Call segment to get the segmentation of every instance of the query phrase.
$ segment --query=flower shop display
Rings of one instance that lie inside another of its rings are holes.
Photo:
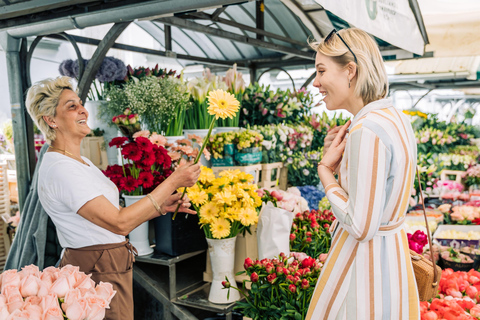
[[[116,125],[123,135],[127,137],[131,140],[133,139],[133,135],[137,132],[141,130],[139,119],[139,114],[133,114],[129,108],[126,108],[123,113],[113,117],[112,122]]]
[[[271,259],[255,260],[247,258],[244,263],[245,273],[250,280],[243,281],[243,289],[236,288],[233,284],[231,278],[224,279],[223,286],[227,288],[229,293],[238,292],[243,295],[246,299],[236,303],[235,309],[239,311],[246,317],[256,320],[293,319],[305,319],[308,309],[310,301],[313,295],[314,289],[323,265],[321,262],[303,254],[292,254],[288,256],[281,252],[278,258]]]
[[[116,292],[110,283],[100,282],[97,286],[91,278],[91,275],[80,272],[78,267],[67,265],[61,268],[49,267],[40,272],[38,266],[30,265],[22,268],[19,272],[15,269],[5,271],[1,274],[0,319],[16,319],[81,320],[86,319],[97,320],[104,319],[105,312]]]
[[[288,170],[288,181],[290,185],[297,186],[305,186],[318,185],[320,182],[317,171],[317,164],[320,160],[322,156],[320,151],[310,151],[306,152],[296,152],[289,156],[283,157],[285,160],[285,165]]]
[[[293,252],[302,252],[314,258],[318,258],[322,254],[328,253],[331,243],[331,237],[329,229],[335,218],[332,212],[328,210],[313,210],[309,211],[306,211],[296,214],[292,226],[290,236],[290,250]]]
[[[251,125],[261,125],[285,123],[295,123],[305,115],[309,114],[312,107],[316,106],[313,102],[314,98],[314,94],[308,91],[303,88],[296,92],[292,92],[289,90],[284,91],[279,89],[276,91],[270,90],[270,86],[266,86],[255,83],[247,87],[242,101],[240,124],[242,126]]]
[[[209,296],[209,301],[216,303],[225,303],[238,300],[240,295],[231,296],[228,300],[226,292],[221,292],[221,283],[227,274],[232,280],[234,277],[235,237],[240,233],[249,231],[250,226],[256,225],[258,220],[257,208],[261,206],[261,199],[255,191],[258,187],[251,183],[254,176],[238,170],[226,170],[221,172],[217,179],[211,169],[202,166],[200,177],[196,185],[190,188],[186,188],[187,194],[194,208],[198,214],[201,227],[207,239],[213,275],[213,279]]]
[[[480,164],[476,164],[468,168],[463,177],[465,184],[468,188],[471,201],[472,200],[480,200]]]
[[[257,132],[248,129],[244,129],[237,133],[234,142],[237,151],[239,151],[235,153],[235,158],[236,162],[240,165],[250,165],[260,163],[262,160],[262,152],[260,147],[262,143],[263,139],[263,135]]]
[[[452,205],[445,204],[444,207],[445,221],[448,224],[460,224],[464,225],[469,224],[477,224],[477,222],[480,222],[480,207],[478,207],[467,205],[456,205],[452,206]],[[445,206],[450,206],[446,208]]]
[[[190,106],[190,94],[182,77],[177,78],[174,73],[167,73],[160,76],[150,75],[139,79],[134,77],[122,86],[112,86],[105,94],[108,100],[108,107],[102,110],[102,114],[103,118],[111,118],[116,115],[122,113],[127,108],[139,115],[142,125],[148,130],[164,134],[168,136],[179,136],[183,134],[183,129],[185,117],[185,112]]]
[[[441,259],[444,267],[453,269],[455,271],[467,271],[473,268],[474,262],[472,258],[468,255],[462,253],[457,249],[452,248],[448,248],[448,250],[444,250],[441,254]]]

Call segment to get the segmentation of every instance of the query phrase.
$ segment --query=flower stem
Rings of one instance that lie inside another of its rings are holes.
[[[215,117],[211,122],[208,133],[207,134],[203,141],[202,146],[196,158],[195,159],[193,164],[197,164],[202,154],[207,142],[209,139],[213,128],[215,123]],[[181,204],[180,202],[177,206],[177,207],[172,218],[172,220],[175,220],[177,214]],[[180,200],[182,200],[186,192],[187,188],[185,187],[184,189]]]

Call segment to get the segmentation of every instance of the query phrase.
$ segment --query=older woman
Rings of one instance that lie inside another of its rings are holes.
[[[332,245],[315,290],[306,319],[419,319],[419,300],[415,278],[411,263],[407,238],[403,225],[408,202],[413,185],[416,163],[416,142],[410,122],[401,112],[394,108],[390,99],[386,99],[388,88],[387,74],[378,48],[374,40],[364,31],[357,29],[348,29],[337,32],[333,30],[322,42],[312,45],[317,50],[315,65],[317,73],[314,84],[324,96],[324,101],[328,110],[345,109],[354,116],[353,120],[342,127],[330,133],[326,139],[324,155],[318,167],[318,173],[338,222],[334,226]],[[338,182],[334,174],[338,172]]]
[[[119,208],[119,192],[115,185],[88,159],[80,156],[80,145],[83,139],[90,131],[87,122],[88,114],[67,77],[39,81],[28,90],[26,104],[28,111],[38,127],[45,135],[50,146],[44,157],[39,170],[38,193],[42,205],[56,226],[60,244],[65,249],[60,266],[68,264],[79,266],[81,271],[92,274],[92,279],[97,283],[101,281],[112,283],[117,293],[111,302],[106,319],[133,319],[132,270],[135,249],[126,241],[125,236],[142,223],[174,209],[178,203],[182,203],[180,211],[193,214],[186,199],[182,201],[179,194],[172,193],[180,187],[188,187],[195,184],[200,174],[200,165],[183,166],[176,171],[145,198],[126,208]]]

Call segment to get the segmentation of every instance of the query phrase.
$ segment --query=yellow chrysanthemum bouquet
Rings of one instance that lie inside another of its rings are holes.
[[[207,238],[214,239],[222,239],[235,237],[239,233],[245,230],[249,231],[249,227],[258,223],[258,213],[257,209],[262,205],[262,201],[255,190],[259,189],[256,184],[252,184],[253,180],[253,176],[239,170],[226,170],[219,173],[219,177],[217,179],[212,170],[206,167],[202,167],[200,177],[197,183],[192,187],[187,189],[187,194],[194,208],[198,212],[199,220]]]

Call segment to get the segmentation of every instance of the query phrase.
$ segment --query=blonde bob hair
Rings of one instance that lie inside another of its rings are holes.
[[[56,115],[56,108],[58,104],[61,93],[66,89],[75,91],[71,82],[71,78],[64,76],[51,79],[47,79],[37,82],[29,88],[26,98],[26,108],[31,117],[39,129],[45,136],[48,143],[50,143],[56,139],[56,131],[50,127],[44,119],[43,116],[54,118]]]
[[[330,57],[341,67],[346,67],[348,63],[355,62],[354,56],[338,36],[339,34],[354,53],[357,59],[357,79],[354,94],[362,98],[363,102],[366,104],[386,97],[388,93],[388,80],[386,71],[383,60],[376,42],[363,30],[356,28],[351,28],[338,31],[338,35],[333,34],[327,41],[315,42],[309,44],[317,52]]]

